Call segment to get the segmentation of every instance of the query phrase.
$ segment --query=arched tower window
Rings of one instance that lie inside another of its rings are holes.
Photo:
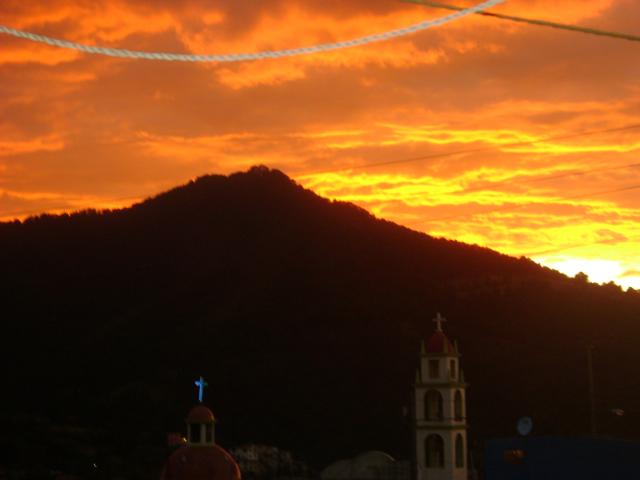
[[[462,395],[460,390],[456,390],[455,394],[454,395],[454,414],[455,420],[462,420],[463,418],[463,404]]]
[[[437,434],[429,434],[425,440],[425,452],[426,468],[444,468],[444,442],[442,437]]]
[[[204,445],[213,444],[215,440],[215,436],[214,427],[215,419],[212,412],[208,408],[201,404],[200,404],[191,409],[186,419],[187,427],[187,433],[188,443],[192,445]]]
[[[201,442],[201,424],[197,424],[193,423],[195,424],[189,424],[189,441],[192,443],[196,444]]]
[[[425,420],[443,420],[443,399],[442,395],[439,391],[435,390],[428,390],[425,395]]]
[[[429,378],[434,379],[439,378],[440,362],[438,359],[432,359],[430,360],[429,361]]]
[[[455,464],[456,468],[464,468],[465,463],[464,454],[464,445],[463,436],[458,433],[456,437],[455,444]]]

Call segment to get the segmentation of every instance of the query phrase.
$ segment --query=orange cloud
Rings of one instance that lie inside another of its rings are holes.
[[[63,193],[49,192],[22,192],[8,191],[0,189],[0,221],[4,221],[16,219],[23,219],[29,216],[45,213],[56,214],[81,210],[89,208],[100,210],[116,209],[128,206],[141,199],[137,197],[128,197],[116,199],[110,198],[104,198],[92,195],[71,195]]]
[[[599,269],[626,286],[639,278],[626,272],[638,272],[638,190],[614,191],[637,183],[639,129],[552,140],[547,138],[637,123],[640,112],[636,44],[475,16],[398,40],[322,54],[270,61],[201,65],[112,59],[47,47],[4,36],[0,62],[0,218],[88,207],[119,206],[208,172],[226,173],[259,163],[279,167],[309,187],[331,198],[354,201],[380,216],[429,233],[485,245],[513,255],[530,254],[538,261],[570,273],[577,263]],[[447,14],[435,9],[384,0],[266,0],[262,2],[187,2],[118,0],[97,5],[60,0],[29,2],[9,0],[0,3],[0,16],[4,24],[70,40],[139,50],[205,53],[222,53],[296,47],[352,38]],[[636,33],[640,4],[623,0],[533,0],[526,2],[506,2],[494,9],[504,13]]]
[[[0,140],[0,157],[16,155],[27,153],[43,151],[58,151],[63,149],[65,144],[61,137],[55,135],[51,135],[25,140]]]
[[[81,56],[80,52],[66,49],[62,49],[36,44],[23,42],[19,45],[10,46],[0,51],[0,65],[11,64],[36,63],[48,66],[54,66],[63,63],[71,62],[76,60]]]

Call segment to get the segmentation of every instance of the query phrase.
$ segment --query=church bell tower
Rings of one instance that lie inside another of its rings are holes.
[[[442,330],[442,323],[446,320],[438,313],[434,321],[437,327],[427,341],[421,343],[420,367],[416,373],[415,394],[415,435],[417,480],[467,480],[467,434],[466,411],[466,385],[460,365],[460,356],[457,346],[451,343]]]

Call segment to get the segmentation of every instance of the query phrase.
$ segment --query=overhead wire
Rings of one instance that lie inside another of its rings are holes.
[[[605,133],[609,133],[640,129],[640,124],[636,123],[623,126],[605,129],[591,130],[568,134],[550,136],[534,140],[521,141],[498,145],[491,145],[482,147],[430,154],[400,159],[383,161],[325,170],[313,171],[299,176],[306,176],[346,172],[399,164],[410,163],[439,158],[489,151],[527,146],[554,141],[571,139]]]
[[[420,226],[433,223],[459,218],[476,216],[515,210],[532,206],[533,204],[522,204],[512,205],[486,210],[479,212],[474,212],[429,219],[415,223],[410,227]],[[576,199],[587,198],[640,189],[640,184],[608,190],[584,193],[572,196],[560,198],[560,201],[574,200]],[[604,244],[608,241],[604,240],[597,242],[584,242],[577,244],[573,244],[569,246],[532,253],[516,255],[517,256],[525,256],[529,258],[552,253],[558,253],[577,248],[591,245]],[[625,165],[620,168],[626,168]]]
[[[505,211],[509,211],[529,207],[536,204],[529,203],[525,204],[510,205],[477,212],[472,212],[447,216],[429,219],[417,223],[417,225],[422,225],[428,223],[434,223],[440,221],[473,216],[483,215],[493,213],[499,213]],[[567,197],[563,197],[557,200],[563,201],[573,200],[616,193],[638,189],[640,189],[640,184],[636,184],[619,188],[601,191],[589,192]]]
[[[612,240],[608,239],[598,240],[600,241],[586,242],[582,242],[569,245],[562,247],[554,248],[541,251],[518,254],[517,256],[524,256],[529,258],[563,252],[574,249],[587,246],[602,245],[610,244]],[[640,243],[640,241],[637,242],[633,241],[631,243]]]
[[[398,160],[392,160],[317,172],[305,173],[299,177],[305,177],[322,174],[338,173],[375,167],[420,161],[425,160],[487,151],[533,145],[553,141],[584,137],[599,134],[626,131],[640,128],[640,124],[631,124],[626,126],[578,132],[567,134],[550,136],[540,139],[515,142],[508,144],[498,145],[446,152],[407,158]],[[526,180],[525,183],[548,181],[580,175],[640,167],[640,163],[634,163],[588,170],[580,170]],[[421,225],[451,219],[523,208],[532,204],[519,204],[506,206],[480,212],[473,212],[430,219],[420,222],[416,225]],[[570,197],[564,197],[563,200],[570,200],[589,197],[591,194],[596,196],[640,188],[640,185],[632,185],[618,189],[582,194]],[[464,194],[469,192],[486,190],[486,187],[477,187],[470,189],[466,189],[456,193]],[[492,186],[508,182],[513,184],[512,180],[499,182],[493,182]]]
[[[602,30],[583,26],[566,24],[544,20],[534,19],[503,14],[492,12],[483,12],[476,12],[476,14],[510,21],[535,25],[594,35],[626,40],[636,42],[640,42],[640,36],[631,34]],[[455,11],[461,11],[463,7],[426,0],[402,0],[403,2],[417,4],[430,7],[450,10]]]
[[[365,169],[370,167],[374,168],[385,165],[408,163],[435,158],[441,158],[484,151],[489,151],[504,148],[511,148],[530,145],[552,141],[583,137],[604,133],[608,133],[640,129],[640,124],[631,124],[623,126],[605,129],[593,130],[546,137],[541,139],[517,142],[503,145],[482,147],[441,153],[388,161],[341,168],[337,169],[312,172],[294,176],[301,178],[321,174],[337,173]],[[640,162],[616,166],[589,170],[575,171],[526,180],[527,183],[546,181],[580,175],[587,175],[593,173],[640,167]],[[41,212],[41,210],[31,210],[27,211],[14,211],[8,213],[11,215],[15,214],[22,216]],[[418,225],[454,218],[457,216],[448,216],[422,222]],[[466,189],[456,193],[464,194],[469,192],[486,190],[485,186],[471,189]],[[141,197],[119,197],[112,199],[108,199],[104,201],[116,201],[132,199],[137,199]],[[49,208],[48,211],[69,208],[68,204]],[[470,216],[475,214],[469,213],[460,216]],[[494,185],[505,182],[493,182]]]
[[[193,54],[139,51],[83,44],[62,39],[51,37],[9,27],[4,25],[0,25],[0,33],[60,48],[76,50],[85,53],[102,55],[123,58],[153,60],[191,62],[233,62],[287,57],[331,51],[365,45],[371,43],[383,41],[408,35],[447,23],[501,3],[506,0],[487,0],[472,7],[461,9],[455,13],[438,18],[424,21],[401,28],[364,36],[349,40],[289,49],[262,51],[250,53],[202,54]]]
[[[625,170],[640,167],[640,163],[630,163],[621,165],[584,170],[575,170],[563,173],[533,178],[524,179],[520,182],[526,184],[535,183],[550,181],[577,176],[620,170]],[[468,188],[453,193],[463,194],[481,191],[485,191],[492,187],[498,186],[504,184],[514,184],[514,179],[504,179],[506,180],[492,182],[487,186],[480,186],[472,188]]]
[[[85,52],[121,57],[179,61],[216,61],[223,62],[260,59],[305,54],[350,47],[404,35],[445,23],[465,15],[474,14],[516,22],[632,41],[640,43],[640,36],[548,21],[490,12],[483,10],[500,3],[504,0],[490,0],[470,8],[466,8],[427,0],[402,0],[405,2],[454,11],[458,13],[434,20],[423,22],[404,28],[347,41],[302,48],[276,51],[250,53],[211,55],[195,55],[154,52],[142,52],[85,45],[23,31],[0,25],[0,33],[6,34],[63,48],[71,48]],[[639,124],[624,127],[600,130],[560,136],[554,136],[532,141],[516,142],[509,144],[433,154],[397,160],[393,160],[343,168],[338,170],[323,171],[317,173],[333,173],[385,166],[480,152],[500,148],[511,148],[602,133],[640,128]],[[480,212],[474,212],[425,220],[419,224],[431,223],[457,218],[481,215],[524,208],[533,204],[519,204],[506,206]],[[620,166],[587,171],[570,172],[529,180],[527,182],[545,181],[624,168],[633,168],[640,165],[636,163]],[[640,188],[640,184],[620,188],[565,197],[563,201],[621,192]],[[484,190],[484,186],[473,189],[467,189],[459,193]],[[34,212],[21,212],[22,215]],[[309,173],[303,176],[314,175]]]

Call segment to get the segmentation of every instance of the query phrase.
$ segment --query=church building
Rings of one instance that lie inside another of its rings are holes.
[[[201,403],[192,408],[186,418],[187,437],[186,444],[178,448],[168,457],[161,475],[161,480],[241,480],[240,470],[236,462],[230,454],[215,443],[215,419],[211,410]],[[203,390],[207,383],[201,378],[195,382],[199,388],[199,401],[202,402],[203,396]]]
[[[467,430],[465,396],[466,385],[460,365],[460,354],[456,344],[451,342],[442,330],[442,322],[446,320],[438,314],[434,320],[436,327],[431,336],[421,343],[420,366],[417,372],[414,390],[415,396],[415,424],[416,470],[417,480],[467,480]]]

